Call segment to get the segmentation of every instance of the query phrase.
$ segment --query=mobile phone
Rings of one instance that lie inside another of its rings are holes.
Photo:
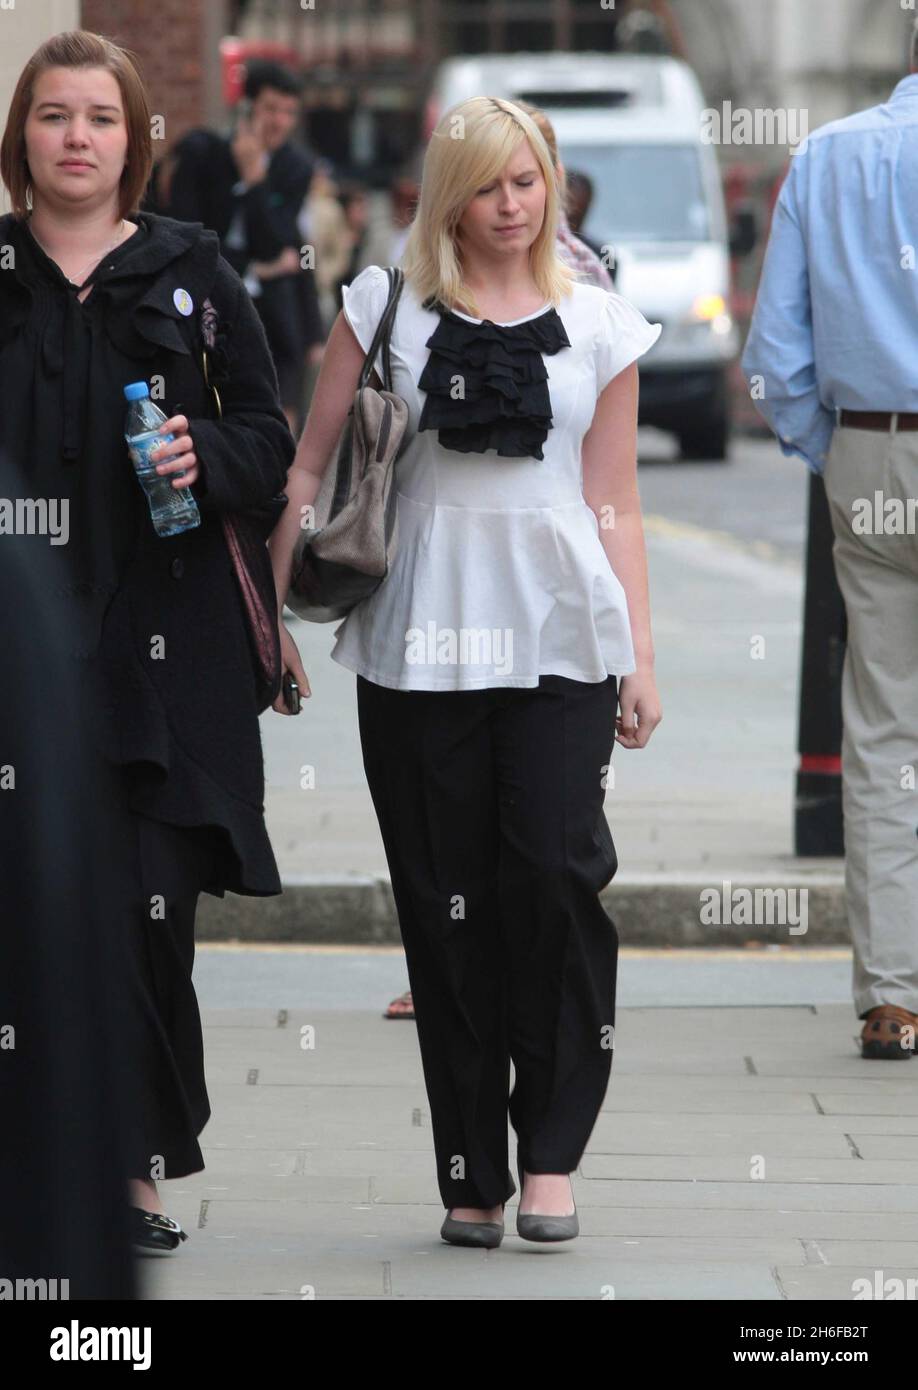
[[[289,713],[295,715],[300,713],[301,705],[299,687],[288,670],[284,675],[282,685],[282,691],[285,704]]]
[[[234,126],[238,129],[239,124],[244,122],[247,123],[251,120],[252,112],[252,102],[250,98],[244,97],[239,100],[234,110]]]

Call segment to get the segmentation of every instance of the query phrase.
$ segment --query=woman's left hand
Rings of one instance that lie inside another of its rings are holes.
[[[621,714],[616,720],[617,730],[616,741],[626,748],[642,748],[646,746],[654,729],[663,718],[653,670],[640,670],[624,677],[620,680],[619,699]]]
[[[174,440],[152,450],[150,456],[160,474],[178,473],[180,476],[172,478],[172,487],[177,488],[189,487],[200,477],[200,467],[193,449],[193,444],[189,431],[189,421],[185,415],[177,415],[164,422],[159,431],[164,434],[171,433],[175,435]]]

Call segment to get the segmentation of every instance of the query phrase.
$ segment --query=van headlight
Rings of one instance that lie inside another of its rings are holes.
[[[733,326],[732,317],[728,311],[726,302],[723,296],[719,294],[698,295],[693,302],[685,323],[701,330],[708,330],[719,337],[725,337],[730,334]]]
[[[670,321],[661,337],[661,343],[665,337],[664,354],[669,361],[681,361],[688,365],[707,363],[719,364],[730,361],[739,348],[737,328],[724,296],[720,294],[704,294],[696,296],[681,317]]]

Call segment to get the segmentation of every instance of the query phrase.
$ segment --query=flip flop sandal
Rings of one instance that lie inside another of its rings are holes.
[[[415,1014],[413,1006],[412,993],[408,990],[392,1002],[382,1017],[390,1019],[402,1019],[415,1020]]]

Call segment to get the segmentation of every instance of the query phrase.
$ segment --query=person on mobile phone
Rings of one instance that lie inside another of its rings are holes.
[[[320,362],[325,338],[313,269],[304,260],[298,220],[313,177],[313,162],[293,138],[301,113],[301,78],[278,63],[254,62],[248,65],[243,97],[235,113],[232,132],[224,136],[208,130],[188,131],[175,147],[165,211],[177,220],[199,222],[217,232],[225,257],[244,280],[264,324],[278,376],[281,401],[292,430],[297,430],[303,393],[304,366]]]

